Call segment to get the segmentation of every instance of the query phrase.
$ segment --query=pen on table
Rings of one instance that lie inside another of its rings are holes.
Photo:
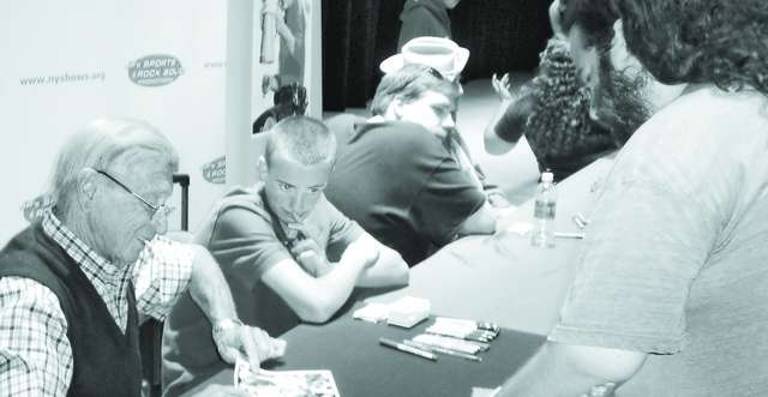
[[[437,346],[433,346],[424,344],[410,340],[406,340],[402,342],[409,346],[410,346],[424,350],[430,351],[443,354],[466,359],[477,362],[482,362],[482,358],[478,356],[466,353],[460,352]]]
[[[432,346],[436,346],[445,347],[455,351],[459,351],[472,354],[481,351],[486,351],[490,348],[490,343],[458,337],[448,336],[444,334],[435,334],[428,330],[427,329],[427,334],[423,334],[416,337],[422,339],[417,341],[414,337],[414,341]]]
[[[575,214],[574,214],[571,219],[579,228],[580,229],[584,229],[587,225],[589,222],[580,212]]]
[[[559,232],[555,232],[553,237],[560,238],[579,239],[583,239],[584,237],[584,233],[575,233]]]
[[[392,348],[396,350],[412,354],[417,356],[423,358],[433,361],[437,361],[437,356],[433,353],[421,349],[416,347],[410,346],[406,344],[397,342],[393,340],[381,337],[383,338],[379,338],[379,343],[384,346]]]
[[[479,321],[448,317],[438,316],[435,320],[435,324],[456,325],[463,327],[468,327],[474,330],[480,330],[490,332],[497,334],[500,332],[500,328],[497,324],[490,322]]]

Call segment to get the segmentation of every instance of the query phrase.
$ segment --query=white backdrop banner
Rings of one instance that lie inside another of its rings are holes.
[[[166,134],[178,148],[181,158],[180,171],[191,176],[190,226],[194,229],[223,189],[223,185],[210,183],[203,178],[202,167],[212,159],[225,153],[225,100],[227,13],[227,1],[150,0],[79,0],[72,2],[55,2],[44,0],[0,1],[0,51],[3,55],[0,65],[0,114],[4,123],[0,135],[0,167],[3,187],[0,199],[0,245],[26,225],[21,209],[22,204],[46,189],[55,155],[66,137],[91,120],[103,116],[129,117],[147,120]],[[178,211],[169,220],[169,228],[178,228],[180,215]],[[254,31],[261,31],[262,17],[254,18]],[[265,105],[253,103],[252,113],[260,113]],[[180,195],[176,192],[170,201],[178,207]],[[251,131],[243,131],[243,135],[250,136]],[[252,86],[261,86],[261,79]],[[254,0],[259,5],[265,0]]]

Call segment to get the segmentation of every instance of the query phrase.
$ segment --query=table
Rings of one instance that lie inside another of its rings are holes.
[[[478,236],[466,237],[448,245],[421,263],[411,269],[409,286],[401,290],[368,299],[372,301],[388,302],[406,294],[429,299],[432,305],[432,313],[495,322],[505,328],[542,335],[547,335],[557,320],[560,308],[577,269],[577,258],[583,240],[557,239],[555,248],[539,248],[531,246],[528,237],[513,233],[504,233],[494,236]],[[579,230],[570,218],[580,211],[587,218],[599,192],[599,185],[610,170],[613,162],[611,158],[602,158],[557,185],[558,199],[555,229],[560,232],[575,232]],[[504,224],[531,223],[533,215],[533,200],[529,200],[504,220]]]
[[[380,346],[378,342],[379,337],[401,340],[423,332],[429,322],[424,322],[409,330],[382,324],[373,324],[353,319],[347,314],[336,320],[322,326],[303,324],[282,335],[289,342],[286,354],[280,363],[264,363],[263,368],[280,370],[301,369],[331,369],[341,396],[391,397],[456,396],[469,397],[473,386],[493,388],[500,384],[532,355],[545,340],[542,336],[503,330],[497,339],[492,342],[489,351],[478,354],[484,359],[480,363],[443,355],[435,362]],[[224,369],[200,387],[210,383],[233,384],[233,369]]]
[[[331,369],[343,396],[469,396],[472,386],[497,387],[528,359],[542,343],[557,319],[560,307],[576,272],[577,256],[583,240],[558,239],[556,248],[536,248],[530,246],[529,238],[512,233],[503,233],[497,236],[477,236],[464,238],[448,245],[412,269],[409,286],[366,299],[370,301],[392,301],[401,296],[410,295],[430,299],[434,314],[496,322],[505,329],[493,345],[484,362],[480,364],[444,356],[436,363],[380,347],[377,341],[380,336],[401,339],[422,331],[424,323],[411,331],[353,320],[349,311],[327,324],[321,326],[302,324],[283,335],[289,346],[282,363],[264,367],[282,370],[295,369]],[[576,232],[578,227],[570,220],[573,214],[580,212],[587,218],[599,192],[599,185],[611,169],[612,159],[604,157],[557,185],[559,197],[555,225],[557,232]],[[529,201],[504,220],[505,225],[532,221],[533,202]],[[232,384],[233,370],[227,369],[216,374],[199,387],[211,383]]]

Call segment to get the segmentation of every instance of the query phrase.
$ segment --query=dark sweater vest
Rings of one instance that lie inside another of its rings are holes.
[[[126,334],[122,332],[110,314],[103,300],[74,260],[58,245],[44,233],[40,223],[29,227],[13,238],[0,253],[0,276],[18,276],[32,279],[49,288],[57,296],[67,321],[67,337],[72,349],[74,365],[68,396],[84,397],[88,396],[133,397],[140,396],[141,372],[138,345],[138,322],[133,287],[128,288],[129,313]]]

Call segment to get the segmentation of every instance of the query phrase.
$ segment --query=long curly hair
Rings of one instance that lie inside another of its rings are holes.
[[[538,73],[531,83],[532,114],[527,123],[526,136],[535,154],[545,164],[554,159],[588,153],[601,152],[621,146],[624,142],[612,142],[609,132],[590,120],[589,115],[590,92],[578,80],[573,62],[566,43],[552,40],[542,54]]]
[[[764,0],[617,0],[617,5],[623,21],[623,28],[628,48],[653,75],[659,81],[666,84],[689,83],[712,83],[725,90],[736,91],[750,87],[768,96],[768,1]]]
[[[614,26],[620,15],[615,0],[569,0],[561,3],[563,31],[568,32],[575,26],[579,26],[583,35],[586,48],[595,48],[599,55],[599,83],[591,94],[592,103],[591,110],[598,123],[608,129],[619,147],[625,143],[638,127],[650,117],[650,106],[642,95],[645,86],[648,82],[647,73],[628,73],[624,70],[616,69],[611,60],[610,53],[614,44]]]

